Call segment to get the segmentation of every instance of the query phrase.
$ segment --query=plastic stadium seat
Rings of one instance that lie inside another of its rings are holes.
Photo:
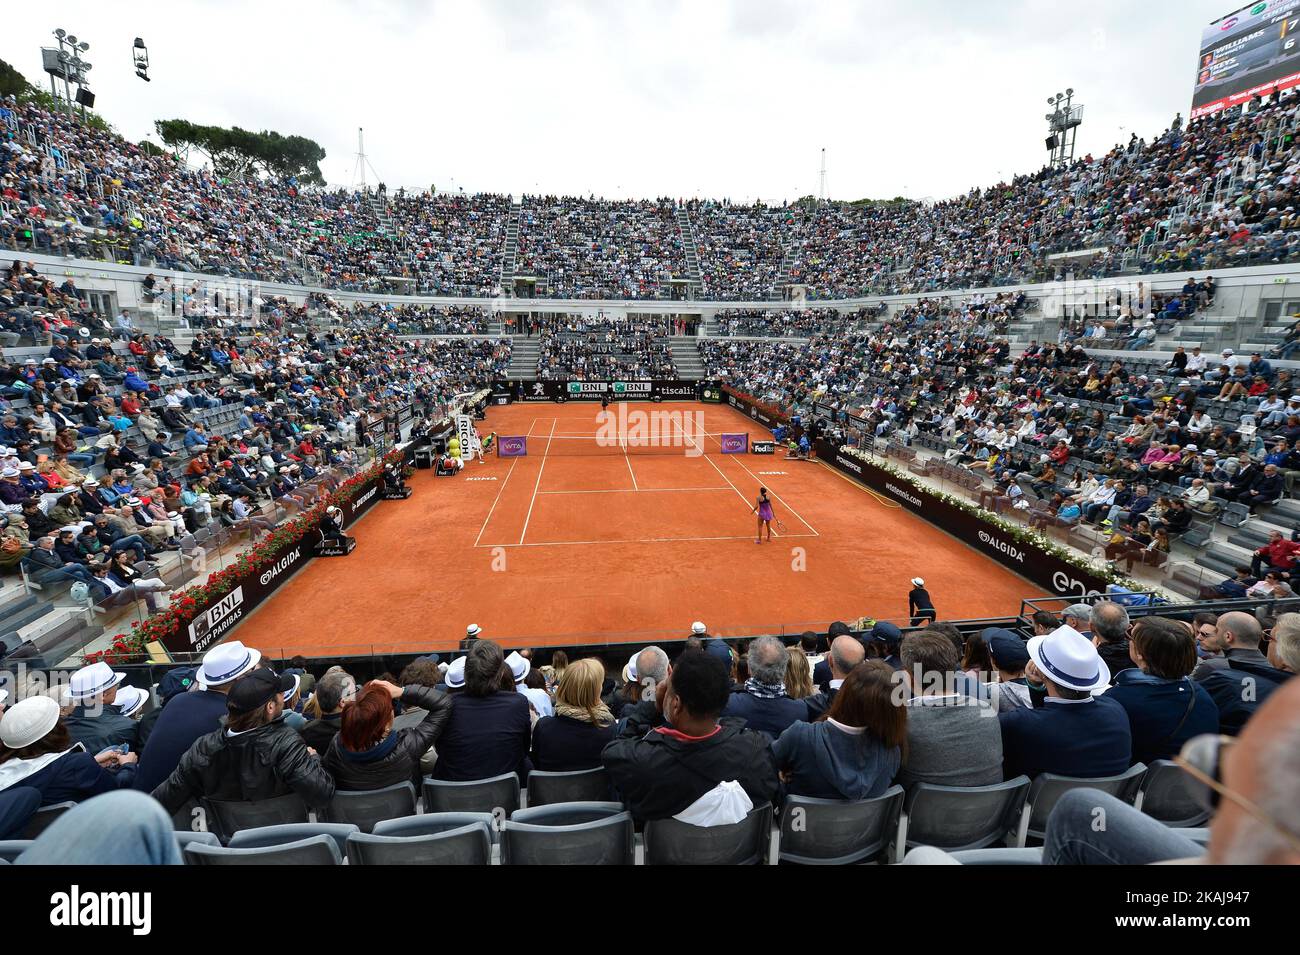
[[[34,840],[28,839],[21,839],[17,840],[6,840],[0,841],[0,860],[7,862],[12,862],[24,851],[29,848]]]
[[[501,828],[501,863],[507,865],[544,865],[567,864],[592,865],[633,865],[635,860],[635,840],[633,819],[628,811],[618,811],[602,815],[589,810],[585,813],[596,817],[571,823],[565,820],[584,814],[580,812],[551,812],[571,806],[596,807],[597,803],[555,804],[517,812]]]
[[[552,772],[534,771],[529,774],[527,785],[527,806],[534,807],[563,802],[588,802],[608,800],[612,786],[608,774],[602,767],[597,769],[566,772]]]
[[[346,846],[347,858],[353,865],[489,865],[491,860],[492,835],[489,822],[476,821],[439,831],[416,835],[383,835],[355,833],[348,837]],[[409,817],[415,819],[428,817]]]
[[[1208,820],[1210,813],[1204,806],[1202,795],[1207,788],[1204,784],[1188,775],[1181,767],[1169,760],[1155,760],[1148,767],[1134,802],[1136,808],[1171,827],[1180,828],[1200,827]]]
[[[185,847],[184,854],[187,864],[198,865],[341,865],[342,858],[338,845],[332,837],[325,835],[318,835],[292,842],[258,848],[240,848],[198,844],[192,844]]]
[[[268,826],[238,831],[231,836],[227,844],[232,848],[261,848],[292,843],[319,836],[326,836],[333,839],[341,854],[344,849],[347,837],[358,831],[358,827],[352,824],[324,822],[307,822]]]
[[[520,786],[518,776],[513,772],[490,778],[459,782],[435,780],[431,777],[423,778],[423,792],[425,809],[429,812],[493,812],[498,809],[503,811],[507,817],[520,807]]]
[[[318,815],[322,822],[352,823],[365,833],[372,832],[375,824],[385,820],[414,815],[416,811],[416,792],[413,783],[406,782],[370,791],[337,791],[328,805]]]
[[[200,801],[207,813],[209,829],[215,831],[225,842],[239,830],[294,823],[306,823],[308,819],[308,807],[297,794],[291,793],[284,796],[254,801],[225,801],[204,799]]]
[[[490,838],[495,842],[497,829],[496,818],[491,813],[475,812],[439,812],[399,818],[377,823],[374,828],[373,835],[392,837],[403,837],[439,834],[468,825],[482,823],[489,831]]]
[[[887,851],[896,832],[904,796],[902,786],[893,786],[879,797],[859,801],[833,800],[792,795],[787,798],[780,818],[780,862],[810,865],[842,865],[872,860]]]
[[[31,840],[38,836],[64,813],[78,804],[74,801],[66,801],[40,807],[29,820],[22,833],[21,838]]]
[[[626,807],[620,802],[604,801],[557,803],[518,810],[509,816],[511,821],[541,825],[568,825],[588,822],[606,818],[624,811]]]
[[[1119,775],[1097,778],[1076,778],[1044,773],[1035,778],[1027,798],[1017,837],[1017,846],[1025,846],[1028,837],[1042,841],[1048,817],[1061,796],[1072,789],[1083,788],[1097,789],[1128,803],[1133,803],[1146,771],[1146,764],[1138,763]]]
[[[712,827],[699,827],[670,818],[646,822],[643,835],[646,865],[765,865],[768,860],[772,815],[772,805],[766,804],[750,811],[746,819],[736,824]]]
[[[993,845],[1015,831],[1030,788],[1030,779],[1022,775],[1012,780],[981,787],[956,787],[918,783],[907,792],[899,825],[894,860],[901,862],[908,848],[923,845],[932,846],[950,851],[983,848]]]
[[[983,849],[959,851],[952,853],[953,858],[962,865],[1042,865],[1042,849],[1038,847],[1025,848],[993,847]]]

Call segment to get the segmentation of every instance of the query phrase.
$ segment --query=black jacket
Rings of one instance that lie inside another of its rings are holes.
[[[636,820],[664,819],[680,813],[722,781],[737,780],[756,806],[772,802],[778,790],[777,768],[767,737],[761,733],[744,729],[742,721],[728,718],[720,721],[719,731],[704,739],[687,741],[665,726],[649,732],[639,739],[619,738],[605,747],[601,759]]]
[[[331,744],[341,725],[341,712],[323,716],[306,724],[300,731],[305,742],[319,754],[325,754],[329,749]]]
[[[297,792],[309,806],[320,807],[329,802],[335,791],[334,779],[323,769],[318,758],[310,754],[300,735],[281,719],[230,738],[224,727],[197,739],[168,778],[152,792],[170,814],[175,812],[191,799],[204,798],[227,801],[266,799]]]
[[[602,766],[601,755],[604,747],[613,740],[617,731],[617,723],[601,726],[564,716],[557,715],[540,718],[532,730],[532,761],[534,769],[550,772],[564,772],[595,769]]]
[[[401,698],[403,706],[424,708],[427,712],[423,720],[412,727],[392,731],[389,737],[369,751],[355,753],[343,747],[340,735],[335,734],[321,762],[341,791],[369,791],[408,781],[417,782],[420,775],[420,760],[440,735],[451,714],[452,705],[450,696],[428,687],[413,684],[404,688]]]
[[[488,778],[513,771],[526,776],[531,732],[528,699],[521,693],[510,691],[498,691],[485,696],[473,696],[461,692],[452,697],[453,702],[451,716],[438,745],[438,757],[432,776],[438,780],[464,781]]]

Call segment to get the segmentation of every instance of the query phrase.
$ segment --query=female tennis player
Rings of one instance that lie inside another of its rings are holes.
[[[768,542],[771,540],[771,523],[774,518],[773,508],[766,489],[761,486],[758,498],[750,512],[757,512],[757,530],[756,543],[761,543],[764,526],[766,526]]]

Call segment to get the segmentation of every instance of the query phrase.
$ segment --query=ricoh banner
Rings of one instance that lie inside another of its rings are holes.
[[[1012,538],[998,526],[952,504],[923,487],[901,478],[864,459],[842,452],[830,442],[818,440],[816,451],[819,459],[894,501],[973,548],[985,554],[1053,595],[1080,599],[1106,593],[1106,581],[1098,574],[1071,564],[1033,544]]]

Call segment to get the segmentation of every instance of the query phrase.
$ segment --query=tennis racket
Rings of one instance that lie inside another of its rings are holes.
[[[778,518],[774,518],[773,522],[776,526],[777,530],[781,533],[787,533],[788,529],[784,522]]]

